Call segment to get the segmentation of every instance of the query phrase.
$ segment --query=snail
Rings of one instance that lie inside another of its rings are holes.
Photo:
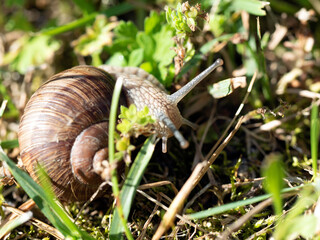
[[[166,153],[166,142],[168,137],[175,136],[182,148],[186,148],[189,144],[178,130],[182,124],[189,124],[187,120],[182,118],[177,107],[178,102],[212,71],[224,62],[219,58],[208,68],[178,91],[170,95],[166,93],[164,88],[157,79],[143,70],[135,67],[122,67],[102,66],[98,68],[85,65],[75,67],[57,74],[52,77],[39,88],[32,96],[28,102],[20,122],[18,137],[22,162],[33,179],[37,180],[38,163],[43,166],[51,180],[55,194],[61,201],[86,201],[97,189],[103,180],[97,172],[97,163],[108,158],[107,144],[108,134],[108,120],[113,90],[117,78],[124,78],[120,100],[120,105],[128,106],[134,103],[139,111],[147,106],[151,115],[156,119],[154,126],[157,136],[162,138],[162,150]]]

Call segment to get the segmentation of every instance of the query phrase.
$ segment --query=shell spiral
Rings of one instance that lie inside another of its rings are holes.
[[[95,148],[90,150],[99,151],[107,146],[108,125],[107,123],[115,80],[107,73],[100,69],[88,66],[78,66],[60,73],[52,77],[35,92],[26,106],[24,114],[21,119],[19,131],[19,139],[21,158],[27,170],[34,179],[37,179],[38,163],[44,168],[51,179],[54,190],[58,198],[67,201],[83,201],[88,199],[96,190],[99,185],[102,181],[99,175],[93,172],[92,166],[84,166],[86,172],[91,174],[92,179],[86,179],[82,180],[76,177],[70,161],[70,153],[76,140],[79,135],[85,135],[86,129],[95,126],[87,132],[94,135],[87,136],[85,144],[80,151],[87,148]],[[99,139],[103,141],[94,147],[90,145],[96,143]],[[121,103],[125,104],[126,100],[122,96]],[[76,152],[77,158],[81,157]]]

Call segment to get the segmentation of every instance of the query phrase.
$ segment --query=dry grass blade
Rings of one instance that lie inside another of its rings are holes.
[[[142,230],[141,234],[137,240],[141,240],[144,239],[146,232],[148,228],[148,226],[151,222],[152,219],[157,212],[157,211],[159,207],[160,206],[156,205],[155,206],[151,214],[148,219],[145,223]],[[160,203],[161,199],[161,195],[160,197],[159,195],[157,201],[159,201]]]
[[[277,127],[290,120],[294,119],[298,116],[305,114],[309,114],[310,111],[312,107],[312,104],[309,104],[311,105],[307,107],[296,113],[290,115],[279,120],[274,120],[264,124],[259,127],[255,132],[256,134],[262,131],[269,131]],[[320,99],[319,99],[313,104],[320,105]]]
[[[35,202],[31,199],[28,200],[18,207],[18,208],[20,211],[24,211],[25,212],[30,210],[35,206]],[[13,213],[7,217],[2,223],[0,226],[0,227],[4,225],[7,222],[13,219],[17,216],[17,215]],[[1,235],[0,237],[1,239]]]
[[[105,187],[107,184],[112,185],[111,182],[107,181],[104,181],[106,182],[101,183],[98,189],[97,190],[83,206],[82,206],[74,220],[74,224],[77,220],[81,215],[84,209],[92,202]]]
[[[233,232],[239,229],[244,223],[248,221],[256,214],[260,212],[267,207],[272,204],[272,198],[270,198],[262,202],[255,207],[250,211],[235,221],[229,226],[227,228],[218,238],[219,239],[228,239],[229,235]]]
[[[0,233],[1,239],[2,237],[6,238],[8,237],[6,235],[13,230],[21,225],[22,225],[27,222],[32,218],[33,214],[31,211],[27,211],[13,219],[9,221],[5,224],[2,227],[1,225]],[[5,235],[6,237],[4,237]]]
[[[248,97],[252,90],[253,86],[254,83],[257,76],[257,72],[255,72],[252,78],[248,87],[247,92],[243,99],[243,100],[240,105],[232,120],[230,122],[228,126],[225,130],[222,135],[213,147],[208,154],[207,153],[206,159],[210,157],[214,152],[224,138],[227,133],[230,129],[236,120],[244,106],[245,102],[246,102]]]
[[[199,182],[215,160],[232,138],[239,129],[244,119],[243,115],[240,117],[235,127],[223,141],[223,139],[239,115],[252,89],[255,80],[257,75],[256,71],[250,82],[247,92],[234,117],[225,131],[218,141],[214,146],[203,162],[197,164],[193,171],[191,175],[181,189],[171,204],[168,210],[165,214],[155,234],[152,239],[155,240],[159,239],[167,230],[173,223],[176,215],[182,208],[185,200],[189,195],[194,188]]]
[[[8,100],[4,100],[1,105],[0,108],[0,118],[1,118],[3,114],[7,104]]]
[[[149,195],[142,191],[138,189],[137,192],[144,196],[145,197],[150,201],[154,203],[158,206],[159,206],[163,209],[167,211],[170,209],[163,204]],[[176,214],[176,217],[181,220],[193,227],[198,229],[205,233],[208,232],[208,231],[198,226],[185,217],[178,214]]]
[[[138,189],[143,190],[151,188],[158,187],[166,185],[170,185],[175,194],[178,194],[178,190],[174,185],[172,182],[168,181],[159,181],[161,182],[150,183],[144,184],[139,186]]]
[[[31,218],[30,222],[34,225],[43,230],[47,232],[53,236],[58,239],[65,239],[63,235],[56,229],[45,223],[35,218]],[[13,213],[17,216],[19,216],[25,213],[25,212],[19,209],[13,207],[5,203],[3,203],[3,206]],[[13,218],[9,220],[11,221],[15,218]]]

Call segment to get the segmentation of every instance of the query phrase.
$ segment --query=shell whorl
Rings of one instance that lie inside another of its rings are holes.
[[[52,181],[53,187],[57,196],[63,200],[76,200],[81,201],[85,200],[93,194],[102,180],[97,176],[98,180],[96,184],[84,184],[73,175],[70,160],[70,152],[77,136],[86,129],[92,125],[106,121],[108,117],[111,103],[112,94],[115,82],[113,78],[105,72],[96,68],[88,66],[78,66],[58,74],[49,79],[46,83],[39,88],[31,98],[26,107],[25,112],[21,120],[19,131],[19,141],[22,161],[33,178],[37,179],[37,162],[44,167]],[[126,99],[122,99],[123,105]]]

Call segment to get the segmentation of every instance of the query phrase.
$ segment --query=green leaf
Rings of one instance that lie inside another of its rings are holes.
[[[137,27],[130,21],[127,22],[121,21],[117,27],[115,28],[114,32],[117,38],[128,39],[135,40],[137,35],[138,31]]]
[[[153,72],[153,68],[154,70],[152,63],[150,62],[145,62],[141,64],[140,67],[142,69],[149,73]]]
[[[158,67],[158,71],[159,69],[161,82],[164,86],[171,86],[173,80],[175,76],[174,67],[172,64],[168,66],[169,65],[159,64]]]
[[[143,109],[144,110],[142,110],[137,114],[142,117],[143,116],[145,116],[149,114],[149,108],[145,106]]]
[[[214,18],[209,22],[210,28],[216,37],[218,37],[222,35],[225,31],[225,30],[224,26],[226,21],[227,21],[227,17],[223,14],[216,14]]]
[[[112,45],[106,49],[111,53],[109,54],[119,53],[119,52],[128,60],[129,56],[133,50],[138,49],[139,47],[136,41],[136,36],[138,32],[138,30],[136,26],[131,22],[127,22],[121,21],[117,27],[114,30],[115,37]]]
[[[264,161],[264,166],[262,169],[262,174],[265,178],[264,185],[265,190],[272,195],[274,208],[276,213],[280,215],[282,212],[282,202],[281,191],[284,185],[284,180],[283,182],[284,174],[284,169],[282,159],[282,155],[278,153],[274,153],[267,155]]]
[[[96,52],[100,53],[105,45],[106,46],[113,44],[112,43],[112,38],[113,34],[111,31],[116,27],[116,23],[113,22],[109,23],[107,18],[103,15],[98,15],[96,18],[95,23],[94,21],[93,26],[86,29],[86,33],[81,36],[76,40],[72,42],[72,45],[75,46],[75,51],[81,55],[86,56],[91,55]]]
[[[122,105],[120,107],[120,111],[119,118],[127,118],[127,112],[130,110],[128,108]]]
[[[13,139],[15,140],[11,140],[1,141],[0,146],[4,149],[12,149],[20,146],[19,145],[18,139]]]
[[[187,24],[189,28],[193,31],[195,31],[197,23],[196,25],[196,23],[194,19],[192,18],[187,18]]]
[[[107,51],[112,55],[116,54],[116,57],[112,57],[107,62],[108,64],[124,66],[138,66],[154,76],[167,86],[170,85],[174,76],[174,71],[172,71],[173,63],[173,59],[176,54],[173,48],[175,44],[173,40],[173,30],[165,22],[164,14],[159,14],[151,11],[150,17],[145,20],[145,32],[138,31],[137,27],[131,22],[122,22],[114,29],[115,37],[112,46],[107,47]]]
[[[156,44],[155,45],[155,51],[153,57],[155,61],[159,62],[159,64],[166,66],[170,64],[171,64],[173,59],[176,54],[172,48],[174,47],[174,42],[172,38],[173,37],[173,33],[167,25],[164,25],[161,29],[161,31],[153,35]]]
[[[130,139],[128,138],[122,137],[124,138],[121,138],[118,142],[117,140],[116,146],[116,150],[119,151],[126,151],[128,148],[130,144]]]
[[[150,61],[148,60],[152,60],[152,57],[155,50],[155,43],[154,39],[145,33],[143,32],[139,32],[136,39],[137,41],[137,43],[142,50],[143,48],[144,58],[143,60]]]
[[[161,27],[165,20],[164,15],[165,14],[158,14],[157,12],[153,11],[151,11],[150,14],[150,16],[145,19],[144,26],[144,32],[149,35],[151,35],[157,32],[159,32]]]
[[[114,66],[127,66],[128,64],[125,58],[124,54],[121,53],[121,52],[117,52],[113,54],[106,62],[106,64]]]
[[[81,10],[84,15],[86,15],[90,13],[93,13],[95,9],[95,7],[93,3],[91,1],[87,0],[73,0],[73,1]]]
[[[269,5],[269,2],[256,0],[233,0],[235,1],[231,1],[231,3],[230,10],[239,11],[245,11],[254,15],[261,16],[265,16],[266,14],[265,10],[262,9],[267,5]]]
[[[137,118],[137,109],[135,105],[133,104],[132,103],[129,107],[127,116],[129,120],[130,119],[132,122],[136,122],[135,121]]]
[[[320,216],[316,216],[316,211],[312,214],[313,211],[307,210],[317,203],[320,195],[320,183],[318,178],[314,183],[305,185],[299,193],[297,200],[291,208],[279,221],[277,225],[273,235],[274,239],[285,240],[289,236],[297,236],[301,235],[307,238],[316,234],[316,229],[314,225],[317,224],[319,227],[319,219],[316,219]],[[316,206],[317,209],[320,206]],[[297,239],[293,237],[292,239]],[[308,212],[308,215],[305,214]]]
[[[128,66],[135,66],[135,67],[139,66],[142,62],[144,58],[144,50],[140,48],[138,49],[136,49],[131,52],[129,56]]]
[[[303,215],[292,219],[291,224],[288,224],[288,229],[286,233],[288,237],[289,235],[291,239],[299,239],[298,237],[300,236],[306,239],[312,239],[316,232],[318,221],[317,217],[313,215]]]
[[[137,44],[135,39],[128,38],[122,39],[124,38],[117,38],[119,39],[114,39],[113,44],[109,47],[107,48],[110,53],[110,54],[119,53],[119,52],[126,58],[128,58],[131,52],[132,51],[140,47]]]
[[[124,119],[120,122],[122,123],[117,124],[117,130],[124,134],[124,133],[128,133],[131,130],[132,126],[132,125],[129,120],[125,119]]]
[[[233,91],[239,87],[243,87],[242,88],[246,87],[246,78],[244,77],[237,77],[235,78],[231,78],[223,80],[220,81],[210,86],[209,87],[209,93],[215,98],[221,98],[233,93]]]
[[[36,67],[46,62],[51,58],[52,58],[56,50],[59,49],[60,45],[58,41],[54,40],[49,36],[44,35],[32,36],[26,35],[15,41],[17,47],[13,50],[9,51],[4,57],[3,64],[8,64],[11,70],[20,72],[22,74],[26,73],[30,67]]]

